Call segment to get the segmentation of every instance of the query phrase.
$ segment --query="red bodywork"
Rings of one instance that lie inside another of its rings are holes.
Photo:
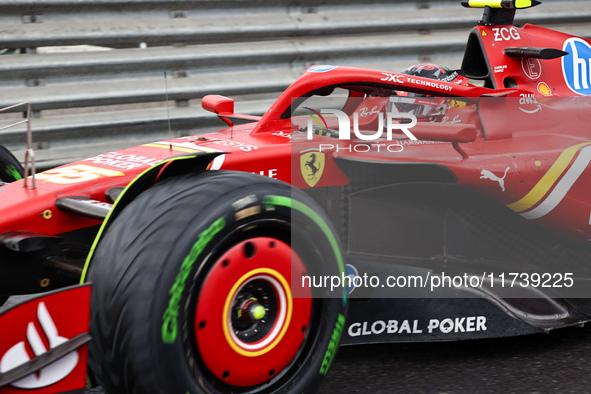
[[[281,180],[313,194],[317,190],[351,186],[351,180],[341,163],[369,165],[378,172],[382,167],[370,165],[408,164],[405,168],[424,166],[444,171],[455,187],[495,201],[536,224],[584,245],[591,242],[591,133],[589,129],[589,104],[585,96],[591,94],[591,42],[528,24],[521,28],[510,25],[480,25],[471,32],[462,69],[471,78],[484,80],[484,86],[461,85],[391,72],[332,66],[313,66],[281,95],[262,117],[234,114],[232,100],[217,95],[203,98],[203,107],[216,113],[230,126],[214,133],[154,142],[85,159],[37,174],[35,188],[25,187],[22,180],[0,186],[0,245],[10,250],[4,254],[0,246],[0,259],[15,259],[1,267],[18,271],[21,258],[18,241],[24,238],[44,239],[40,244],[30,243],[23,259],[27,264],[38,255],[41,260],[53,256],[61,249],[50,246],[54,237],[69,239],[70,235],[90,228],[83,250],[86,254],[102,220],[55,205],[57,200],[70,197],[83,198],[108,210],[113,206],[107,195],[115,188],[125,187],[156,164],[187,153],[220,152],[209,164],[206,170],[234,170],[253,173]],[[446,112],[428,121],[419,121],[412,129],[416,142],[398,133],[392,141],[383,138],[372,142],[357,138],[339,139],[329,133],[336,125],[314,111],[321,132],[310,140],[303,125],[293,121],[291,109],[301,98],[323,93],[336,87],[349,88],[349,96],[342,110],[348,114],[361,113],[360,125],[374,131],[378,118],[398,99],[419,95],[446,103]],[[527,56],[510,57],[505,54],[507,48],[552,49],[578,51],[550,59]],[[34,286],[38,292],[52,288],[41,272]],[[566,325],[589,319],[589,315],[557,324]],[[6,274],[0,272],[0,285],[9,286]],[[60,333],[70,338],[79,332],[68,333],[60,324]],[[20,322],[16,333],[21,336],[25,329]],[[250,123],[234,126],[236,118]],[[390,91],[390,95],[369,93],[372,89],[378,92]],[[50,252],[42,254],[46,241]],[[522,320],[527,321],[528,315],[524,308]],[[75,259],[68,256],[59,264]],[[399,148],[387,150],[391,143]],[[498,335],[509,335],[500,330]]]
[[[452,96],[480,99],[480,114],[473,109],[451,109],[443,120],[454,126],[442,125],[437,131],[420,123],[412,130],[420,142],[403,141],[403,152],[349,151],[345,147],[356,143],[327,138],[327,143],[336,147],[326,150],[328,163],[316,187],[346,184],[348,180],[330,160],[339,156],[368,161],[427,162],[441,164],[454,172],[461,186],[489,196],[542,225],[583,242],[591,238],[590,212],[591,172],[588,168],[591,141],[585,118],[580,115],[587,109],[587,102],[570,90],[565,81],[560,58],[549,60],[509,58],[502,53],[504,48],[522,46],[561,48],[571,36],[530,25],[521,28],[510,26],[478,26],[471,35],[480,37],[492,70],[490,81],[496,86],[504,86],[509,79],[518,87],[494,89],[474,86],[463,86],[395,73],[344,67],[338,67],[326,72],[307,72],[288,88],[257,123],[229,127],[212,134],[187,137],[153,143],[96,156],[38,174],[37,189],[24,188],[22,181],[3,186],[0,201],[3,210],[0,232],[28,230],[53,235],[100,223],[96,220],[84,218],[60,211],[53,206],[56,199],[69,196],[83,196],[105,202],[105,192],[113,187],[126,185],[143,171],[159,161],[183,153],[201,151],[222,151],[227,153],[216,159],[212,169],[228,169],[255,173],[289,182],[300,188],[309,187],[301,177],[297,145],[304,134],[294,135],[288,114],[292,99],[326,86],[353,84],[374,84],[441,97]],[[470,134],[476,128],[476,139],[459,146],[469,156],[465,159],[448,141],[463,132]],[[504,189],[481,173],[483,169],[504,180]]]

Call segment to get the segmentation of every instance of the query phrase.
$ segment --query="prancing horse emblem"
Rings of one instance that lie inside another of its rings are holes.
[[[322,152],[314,151],[310,151],[305,153],[300,156],[300,167],[303,178],[310,187],[314,187],[320,179],[323,173],[325,161],[325,154]]]
[[[505,191],[504,182],[505,176],[506,178],[507,173],[510,169],[510,167],[506,167],[503,177],[499,177],[490,171],[483,169],[481,173],[480,179],[487,179],[498,182],[503,192]]]

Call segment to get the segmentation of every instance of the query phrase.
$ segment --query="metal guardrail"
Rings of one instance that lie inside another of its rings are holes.
[[[469,29],[481,16],[481,10],[463,9],[457,1],[371,1],[363,4],[350,0],[234,0],[5,0],[0,3],[0,51],[16,54],[0,56],[0,107],[23,101],[30,102],[33,110],[33,129],[38,161],[47,166],[152,139],[168,138],[163,72],[168,72],[168,96],[178,104],[171,110],[171,123],[176,136],[211,130],[222,123],[199,108],[199,98],[211,93],[244,97],[247,101],[237,101],[237,110],[253,114],[261,114],[271,102],[265,98],[276,95],[296,79],[312,63],[331,63],[398,71],[419,61],[432,61],[456,67],[460,64]],[[554,1],[546,0],[542,6],[518,12],[516,23],[529,22],[584,36],[591,36],[591,0]],[[23,128],[0,134],[0,141],[22,159],[25,145]],[[76,51],[81,47],[71,47],[69,52],[44,51],[43,46],[101,45],[112,49],[101,51]]]

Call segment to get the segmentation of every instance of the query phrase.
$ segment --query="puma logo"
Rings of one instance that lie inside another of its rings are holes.
[[[481,173],[480,179],[490,179],[490,180],[498,182],[503,192],[505,191],[504,182],[504,180],[508,171],[509,171],[510,167],[506,167],[503,177],[499,177],[490,171],[483,169]]]

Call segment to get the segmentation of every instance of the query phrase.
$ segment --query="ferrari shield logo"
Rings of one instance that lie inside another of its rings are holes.
[[[316,151],[312,151],[304,153],[300,157],[300,167],[303,178],[310,187],[314,187],[320,179],[323,173],[325,162],[325,153]]]

